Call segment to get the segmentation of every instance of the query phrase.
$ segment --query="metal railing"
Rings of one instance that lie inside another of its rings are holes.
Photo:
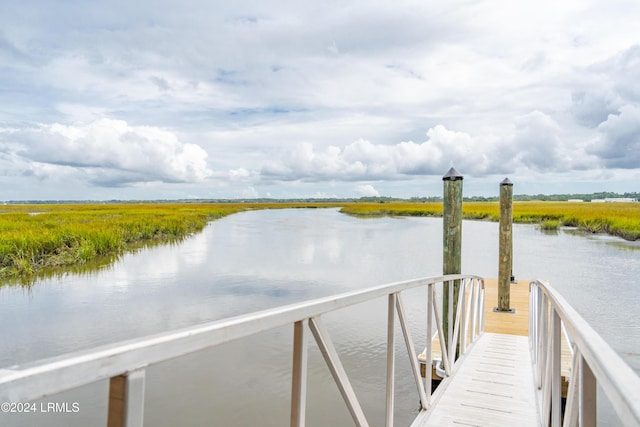
[[[449,294],[448,303],[448,330],[444,335],[441,327],[437,328],[424,350],[417,358],[428,366],[433,365],[436,370],[437,375],[444,378],[451,376],[454,363],[467,352],[468,346],[475,341],[484,330],[484,280],[475,281],[467,280],[461,283],[455,313],[455,319],[453,318],[454,308],[454,287],[449,284],[446,288]],[[440,359],[435,359],[432,347],[433,342],[437,337],[441,351]],[[437,303],[434,299],[429,305],[434,311],[437,320],[440,316]],[[427,331],[432,329],[428,326]]]
[[[597,421],[596,389],[598,385],[604,391],[622,423],[628,426],[640,426],[640,378],[619,356],[549,284],[542,281],[530,282],[530,313],[529,336],[532,359],[534,367],[534,379],[538,388],[538,400],[540,415],[543,425],[560,426],[595,426]],[[563,328],[571,344],[572,356],[571,375],[568,386],[565,410],[562,414],[562,402],[561,344]]]
[[[456,358],[456,345],[459,345],[459,355],[463,355],[469,346],[483,331],[484,281],[480,277],[468,275],[449,275],[394,283],[290,305],[190,327],[141,339],[71,354],[28,365],[0,371],[0,402],[28,402],[101,380],[109,379],[108,426],[142,426],[144,416],[145,370],[150,365],[286,325],[293,325],[293,350],[291,401],[291,426],[305,426],[308,332],[314,337],[356,425],[368,426],[367,420],[322,319],[324,314],[377,298],[388,297],[388,310],[386,392],[386,426],[393,426],[395,375],[395,323],[396,316],[400,324],[422,408],[428,410],[431,404],[431,375],[427,370],[426,383],[421,377],[419,364],[400,292],[420,287],[427,287],[426,349],[428,368],[432,363],[431,334],[434,316],[441,341],[442,354],[447,374],[452,372]],[[448,311],[449,329],[447,333],[449,348],[444,345],[444,333],[435,287],[447,282],[450,295],[448,304],[452,307],[454,283],[459,284],[460,290],[455,318],[451,307]]]

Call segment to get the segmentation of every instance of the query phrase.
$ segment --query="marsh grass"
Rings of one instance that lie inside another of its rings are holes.
[[[102,264],[111,262],[126,252],[131,252],[145,246],[176,242],[202,230],[209,221],[237,212],[254,209],[329,207],[341,207],[341,212],[359,216],[442,216],[442,203],[296,203],[221,203],[217,204],[165,203],[121,204],[11,205],[0,206],[0,284],[15,283],[30,284],[37,278],[52,272],[72,270],[98,262]],[[640,203],[610,203],[516,202],[512,205],[514,222],[540,224],[541,228],[557,228],[563,226],[571,226],[594,233],[606,233],[632,240],[640,240]],[[464,218],[495,221],[499,220],[499,204],[490,202],[463,202],[463,214]]]
[[[530,223],[541,224],[541,227],[552,227],[570,226],[594,233],[606,233],[632,241],[640,239],[640,203],[580,203],[558,202],[513,202],[513,220],[517,223]],[[363,203],[346,206],[340,210],[344,213],[360,216],[393,215],[430,216],[442,216],[442,203],[400,203]],[[463,217],[467,219],[477,219],[499,221],[499,202],[464,202],[463,207]]]
[[[294,207],[306,207],[317,206],[303,203],[251,204],[236,203],[220,204],[187,204],[144,203],[131,204],[4,205],[0,207],[0,282],[10,281],[28,284],[38,277],[53,270],[81,266],[102,259],[114,260],[123,253],[134,251],[144,246],[179,241],[202,230],[209,221],[243,210]]]
[[[561,224],[562,223],[558,220],[545,220],[541,222],[539,226],[541,230],[546,231],[556,231],[560,228]]]

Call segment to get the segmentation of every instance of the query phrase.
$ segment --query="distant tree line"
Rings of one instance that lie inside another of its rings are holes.
[[[640,193],[634,192],[626,192],[622,194],[611,192],[597,192],[599,193],[585,194],[566,194],[546,195],[542,194],[534,195],[514,195],[514,200],[525,201],[532,201],[536,200],[545,201],[563,201],[580,199],[578,200],[590,201],[595,199],[616,198],[631,198],[640,199]]]
[[[128,203],[359,203],[383,203],[402,202],[429,203],[442,201],[442,196],[433,196],[402,198],[383,196],[367,196],[358,198],[299,198],[285,199],[263,198],[239,199],[189,199],[167,200],[111,200],[107,201],[55,200],[44,201],[40,200],[20,201],[7,201],[3,203],[11,204],[70,204],[87,203],[91,204]],[[588,194],[559,194],[513,195],[514,201],[565,201],[578,199],[588,202],[595,199],[616,198],[632,198],[640,200],[640,193],[634,192],[617,193],[613,192],[599,192]],[[464,197],[464,201],[473,202],[495,202],[500,199],[496,196],[489,197],[479,196]]]
[[[516,201],[557,201],[580,200],[587,202],[595,199],[618,198],[632,198],[640,200],[640,193],[636,192],[626,192],[621,194],[613,192],[598,192],[589,194],[558,194],[514,195],[513,198]],[[443,198],[439,196],[421,197],[412,197],[408,199],[397,198],[378,196],[380,197],[362,197],[358,199],[350,199],[350,201],[374,203],[407,202],[405,201],[420,203],[441,202]],[[481,196],[466,196],[463,201],[474,202],[494,202],[499,201],[499,196],[493,196],[489,197]]]

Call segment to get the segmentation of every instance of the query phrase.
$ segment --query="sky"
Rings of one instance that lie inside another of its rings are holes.
[[[122,0],[21,0],[0,3],[0,200],[137,200],[141,199],[354,197],[369,196],[417,197],[442,195],[442,177],[452,165],[463,175],[465,196],[495,196],[504,177],[514,182],[514,194],[618,192],[640,192],[640,1],[544,0],[530,2],[499,0],[294,1],[266,0],[218,1]]]

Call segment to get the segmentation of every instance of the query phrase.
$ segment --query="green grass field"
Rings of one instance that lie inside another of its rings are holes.
[[[123,253],[134,251],[142,246],[178,241],[201,230],[209,221],[244,210],[255,209],[323,207],[341,207],[341,212],[361,216],[397,215],[424,216],[441,216],[442,203],[297,203],[226,203],[222,204],[158,203],[127,204],[7,205],[0,207],[0,282],[30,283],[40,275],[65,268],[82,266],[97,260],[113,260]],[[608,233],[630,240],[640,239],[640,203],[515,202],[513,210],[514,222],[529,223],[540,223],[542,229],[555,229],[563,225],[576,227],[592,232]],[[498,221],[499,207],[497,202],[463,203],[464,218]]]

